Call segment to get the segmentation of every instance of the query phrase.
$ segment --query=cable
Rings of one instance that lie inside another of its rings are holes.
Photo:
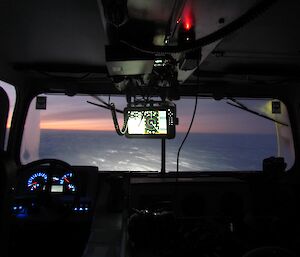
[[[91,95],[91,97],[95,98],[97,100],[108,107],[111,108],[110,104],[106,102],[99,96],[95,95]]]
[[[175,189],[174,187],[175,193],[174,191],[175,197],[175,202],[177,203],[179,199],[179,187],[178,183],[179,165],[179,159],[181,150],[185,142],[188,137],[189,134],[192,127],[196,112],[197,108],[198,100],[198,92],[195,97],[195,104],[191,121],[187,132],[178,150],[177,155],[177,165],[176,169],[175,184]],[[176,205],[177,207],[177,204]]]
[[[208,35],[196,40],[188,45],[174,46],[154,46],[147,48],[141,47],[134,44],[125,40],[121,40],[120,42],[138,51],[150,54],[162,54],[183,53],[193,51],[199,49],[203,47],[219,40],[238,30],[266,11],[278,0],[262,0],[257,4],[241,16],[222,28]]]
[[[197,78],[197,83],[198,89],[195,98],[195,104],[191,121],[187,132],[179,148],[177,153],[176,170],[176,185],[178,181],[179,163],[179,159],[181,150],[185,142],[188,137],[193,124],[197,108],[198,102],[198,94],[199,90],[200,80],[199,72],[198,71]],[[197,66],[199,70],[200,61],[200,58],[198,58],[197,62]]]
[[[179,170],[179,159],[181,150],[186,140],[187,139],[193,124],[197,108],[198,100],[198,93],[195,98],[195,104],[193,113],[191,121],[187,132],[178,150],[177,155],[177,166],[176,171],[178,174]]]
[[[180,15],[182,15],[183,10],[186,4],[187,0],[181,1],[175,0],[172,8],[171,15],[169,19],[166,31],[165,36],[164,42],[166,42],[166,38],[167,39],[174,37],[174,34],[178,25],[178,19],[180,19]],[[172,20],[173,22],[175,17],[175,25],[172,31],[171,30],[172,24]],[[175,13],[177,7],[178,10],[178,6],[180,8],[177,12],[176,14]],[[177,14],[177,16],[174,15],[176,15]],[[178,16],[179,14],[179,18]]]
[[[124,123],[122,129],[120,129],[120,128],[117,117],[117,112],[121,113],[125,113],[123,111],[116,109],[114,103],[110,103],[110,104],[107,103],[99,97],[95,96],[91,96],[93,97],[101,102],[102,104],[98,104],[88,101],[87,102],[87,103],[103,108],[111,110],[112,117],[114,125],[116,131],[119,136],[124,136],[128,128],[128,117],[129,116],[125,115]],[[105,105],[102,105],[103,103]],[[110,97],[109,100],[110,102]]]
[[[128,115],[125,115],[125,117],[127,117],[124,121],[124,123],[122,129],[120,129],[119,124],[117,118],[115,106],[112,102],[111,104],[111,110],[113,121],[115,128],[116,131],[119,136],[124,136],[128,128]]]
[[[106,105],[97,104],[90,101],[88,101],[86,102],[92,105],[93,105],[106,109],[111,110],[111,105],[108,106]],[[123,113],[121,114],[125,113],[121,110],[115,108],[115,111],[118,113]]]

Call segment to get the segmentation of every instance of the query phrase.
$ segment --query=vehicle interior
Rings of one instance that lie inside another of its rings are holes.
[[[42,0],[0,0],[0,230],[1,236],[0,255],[6,257],[28,256],[117,257],[291,257],[300,256],[300,154],[300,22],[299,18],[300,2],[296,0],[227,0]]]

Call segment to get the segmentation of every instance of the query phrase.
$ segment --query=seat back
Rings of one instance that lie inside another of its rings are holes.
[[[0,232],[0,236],[3,240],[0,240],[0,256],[6,257],[9,256],[10,235],[11,219],[11,215],[13,195],[14,187],[16,179],[16,175],[17,167],[15,163],[9,156],[6,152],[1,152],[0,155]]]

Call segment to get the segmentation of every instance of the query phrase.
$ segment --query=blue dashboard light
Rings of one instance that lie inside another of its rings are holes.
[[[76,207],[75,206],[74,211],[77,211],[79,209]]]
[[[15,212],[15,216],[20,219],[23,219],[28,217],[28,213],[26,208],[23,206],[14,206],[13,208]]]
[[[17,214],[16,217],[20,219],[23,219],[28,217],[28,214],[26,213],[19,213],[21,214]]]
[[[85,211],[88,211],[88,208],[85,208]]]
[[[45,172],[37,172],[33,174],[32,174],[27,181],[27,187],[29,191],[44,190],[43,185],[47,184],[48,176]]]
[[[83,211],[83,210],[82,206],[80,209],[79,207],[79,211]]]

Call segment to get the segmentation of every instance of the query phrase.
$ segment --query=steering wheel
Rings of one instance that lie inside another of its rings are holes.
[[[243,257],[296,257],[296,255],[290,251],[286,249],[278,247],[275,247],[269,246],[267,247],[263,247],[257,248],[246,253]]]
[[[80,201],[80,186],[78,182],[78,174],[74,171],[70,165],[64,161],[56,159],[43,159],[31,162],[25,165],[21,168],[21,172],[24,173],[39,169],[44,166],[47,171],[47,173],[51,179],[46,180],[45,189],[35,193],[29,196],[29,199],[35,203],[35,209],[37,213],[43,220],[47,220],[49,222],[56,222],[64,219],[68,217],[72,213],[74,208]],[[67,206],[61,201],[61,195],[56,195],[55,193],[51,193],[51,185],[53,176],[55,171],[59,170],[63,173],[72,171],[74,175],[74,183],[76,186],[76,190],[72,196],[69,196],[71,200]]]

